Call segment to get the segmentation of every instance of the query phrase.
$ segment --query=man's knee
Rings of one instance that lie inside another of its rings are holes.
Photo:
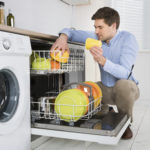
[[[137,86],[133,81],[129,80],[118,80],[113,88],[114,100],[114,101],[118,108],[118,110],[124,112],[128,114],[128,116],[131,116],[132,117],[133,106],[135,101],[139,96],[139,90]]]
[[[117,95],[121,97],[121,98],[125,98],[126,100],[126,98],[130,100],[136,100],[139,96],[139,89],[137,85],[135,84],[136,83],[130,80],[118,80],[113,88],[113,91],[114,95],[118,96]]]

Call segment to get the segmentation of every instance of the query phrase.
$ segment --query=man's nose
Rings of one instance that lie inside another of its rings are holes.
[[[96,35],[97,34],[99,33],[99,29],[97,27],[95,30]]]

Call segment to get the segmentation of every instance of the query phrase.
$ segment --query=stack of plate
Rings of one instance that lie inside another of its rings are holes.
[[[74,121],[74,122],[80,119],[83,115],[87,113],[88,109],[89,100],[86,94],[82,91],[78,89],[71,89],[64,91],[60,93],[57,97],[55,101],[55,110],[59,117],[59,118],[68,122],[70,121]]]
[[[66,90],[60,93],[57,97],[55,103],[55,111],[60,119],[68,122],[72,121],[75,122],[78,120],[90,111],[94,111],[100,104],[100,103],[102,99],[102,92],[100,88],[96,83],[89,81],[85,82],[83,83],[85,84],[77,84],[77,87],[75,88]],[[89,96],[93,97],[92,102],[90,97],[90,99],[89,100]],[[94,107],[92,109],[88,107],[93,105]],[[90,93],[90,89],[93,91],[91,92]],[[89,84],[91,87],[89,89]],[[87,85],[86,87],[85,85],[86,83]],[[92,93],[92,95],[89,94]]]

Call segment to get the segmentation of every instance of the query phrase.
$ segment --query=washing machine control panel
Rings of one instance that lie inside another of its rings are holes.
[[[9,50],[11,46],[11,41],[8,39],[4,39],[2,42],[3,47],[7,50]]]
[[[21,35],[7,32],[0,31],[0,55],[6,54],[9,55],[7,54],[12,55],[12,54],[15,55],[30,55],[32,52],[31,47],[30,40],[28,36]]]

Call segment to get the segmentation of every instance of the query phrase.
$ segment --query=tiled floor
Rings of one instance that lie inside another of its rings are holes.
[[[74,150],[109,150],[150,150],[150,101],[148,100],[141,100],[143,99],[136,101],[134,108],[134,121],[131,128],[132,128],[134,136],[133,137],[131,140],[120,140],[118,144],[119,145],[114,146],[98,144],[99,143],[92,143],[80,141],[71,140],[55,138],[52,138],[47,141],[34,150],[71,150],[69,149]]]

